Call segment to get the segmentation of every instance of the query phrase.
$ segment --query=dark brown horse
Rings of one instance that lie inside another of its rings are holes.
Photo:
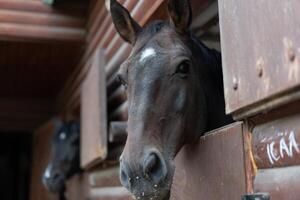
[[[196,39],[189,30],[192,15],[189,0],[168,0],[169,22],[157,21],[143,28],[134,21],[127,10],[115,0],[111,0],[111,15],[116,28],[122,38],[134,46],[130,56],[120,67],[119,78],[126,87],[129,108],[128,127],[128,137],[120,162],[121,167],[120,176],[122,184],[138,199],[155,199],[160,200],[169,198],[174,170],[173,160],[177,153],[183,145],[195,142],[202,135],[206,132],[229,123],[233,120],[225,115],[221,60],[220,54],[214,50],[209,49]]]
[[[50,192],[59,194],[61,199],[65,199],[64,196],[65,185],[66,181],[74,175],[81,172],[80,165],[80,132],[79,123],[73,121],[67,122],[63,122],[59,120],[54,120],[54,134],[52,140],[52,156],[50,161],[47,167],[44,172],[43,177],[43,182],[45,186]]]

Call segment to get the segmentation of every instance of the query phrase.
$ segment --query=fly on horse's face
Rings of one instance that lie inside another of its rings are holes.
[[[122,38],[133,45],[133,49],[128,59],[121,65],[118,76],[121,82],[126,88],[128,103],[128,138],[120,160],[120,175],[121,183],[138,199],[148,199],[159,200],[168,199],[172,182],[174,171],[173,159],[183,145],[195,141],[208,127],[212,128],[222,124],[219,119],[224,117],[224,100],[222,94],[222,79],[215,82],[221,82],[220,88],[215,88],[212,83],[215,76],[210,74],[219,63],[215,61],[220,58],[216,52],[197,44],[189,30],[191,19],[191,8],[188,0],[169,0],[168,7],[170,22],[155,22],[143,28],[134,21],[127,10],[115,0],[111,0],[111,15],[116,28]],[[214,122],[208,122],[209,113],[214,114]],[[212,109],[208,111],[208,105],[213,103]],[[209,96],[207,91],[215,93]],[[220,111],[215,111],[220,107]],[[221,110],[221,115],[217,116]]]
[[[57,193],[62,193],[65,188],[65,181],[75,174],[80,172],[79,161],[79,138],[80,140],[79,124],[75,122],[71,122],[63,123],[60,121],[55,121],[55,132],[52,141],[52,158],[50,162],[44,172],[43,177],[43,182],[46,187],[50,192]]]

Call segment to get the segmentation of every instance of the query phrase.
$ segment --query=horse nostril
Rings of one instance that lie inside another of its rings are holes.
[[[121,183],[125,188],[129,188],[130,186],[130,181],[131,181],[128,173],[125,167],[123,166],[121,166],[120,171],[120,179]]]
[[[164,161],[161,156],[157,153],[152,153],[154,152],[150,153],[148,157],[145,159],[144,166],[143,170],[145,175],[147,178],[151,178],[153,182],[157,184],[161,182],[165,177],[167,173],[167,170],[166,165]]]

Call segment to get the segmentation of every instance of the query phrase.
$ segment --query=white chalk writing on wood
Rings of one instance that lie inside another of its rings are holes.
[[[299,146],[299,145],[296,140],[294,131],[291,131],[288,138],[286,139],[283,135],[281,138],[279,142],[279,149],[276,149],[275,146],[275,141],[273,141],[268,144],[267,145],[267,153],[269,160],[269,162],[273,165],[278,161],[281,159],[283,159],[287,156],[289,157],[293,157],[295,152],[300,153]]]

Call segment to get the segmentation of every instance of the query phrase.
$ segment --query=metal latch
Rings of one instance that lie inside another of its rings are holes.
[[[270,195],[266,193],[257,193],[253,194],[249,194],[245,195],[242,196],[242,200],[270,200]]]

